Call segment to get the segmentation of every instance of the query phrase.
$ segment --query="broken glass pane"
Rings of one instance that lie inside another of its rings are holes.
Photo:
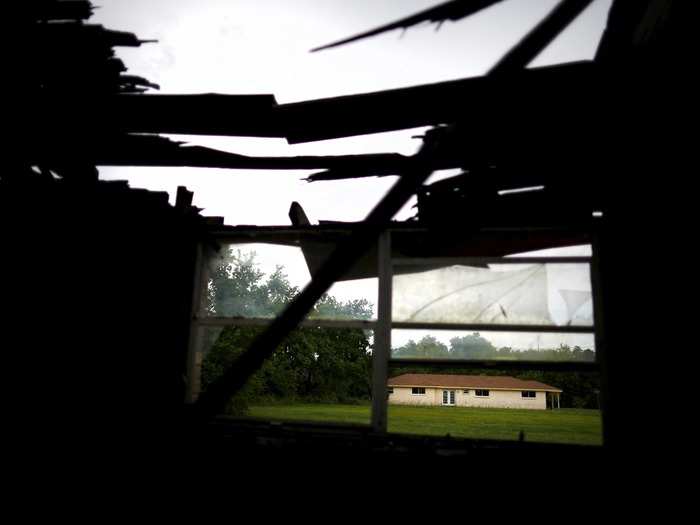
[[[426,271],[394,275],[392,314],[393,321],[442,323],[456,323],[561,326],[593,326],[592,298],[589,265],[584,263],[569,264],[557,263],[548,264],[492,264],[485,267],[454,265],[438,268],[426,266]],[[401,265],[394,268],[401,272]]]

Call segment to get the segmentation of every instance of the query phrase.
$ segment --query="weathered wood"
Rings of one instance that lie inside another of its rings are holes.
[[[189,209],[192,205],[193,197],[193,192],[188,191],[186,187],[182,186],[178,186],[177,188],[175,205],[176,209],[185,210]]]
[[[496,120],[513,123],[521,119],[553,119],[563,125],[574,126],[569,115],[561,114],[561,107],[573,101],[595,108],[595,98],[599,96],[602,80],[594,63],[582,62],[517,71],[505,78],[477,77],[390,90],[277,105],[273,95],[157,95],[153,94],[80,97],[73,101],[70,96],[36,98],[26,112],[49,123],[84,120],[96,129],[117,129],[128,132],[203,135],[280,137],[296,143],[435,125],[462,119],[475,130],[486,129]]]
[[[598,80],[594,63],[581,62],[577,63],[518,71],[504,77],[477,77],[391,90],[293,103],[279,106],[276,111],[285,127],[284,135],[290,143],[296,143],[435,125],[462,120],[476,132],[487,129],[495,122],[508,122],[511,126],[523,118],[527,122],[550,118],[560,120],[563,126],[572,126],[571,118],[561,114],[561,106],[579,98],[578,103],[585,103],[588,97],[596,97]]]

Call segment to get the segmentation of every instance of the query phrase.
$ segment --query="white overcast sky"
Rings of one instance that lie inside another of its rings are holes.
[[[159,42],[117,51],[131,72],[161,85],[161,93],[273,94],[280,103],[380,90],[481,75],[559,2],[555,0],[507,0],[463,21],[445,23],[436,33],[434,25],[425,24],[408,30],[402,35],[400,30],[318,53],[309,53],[310,49],[439,4],[439,0],[174,0],[103,0],[91,21],[113,29],[135,32],[142,39],[155,39]],[[194,192],[194,205],[204,208],[203,215],[223,216],[227,224],[289,225],[287,214],[291,201],[300,201],[310,219],[362,220],[395,180],[391,177],[344,181],[311,183],[301,181],[310,171],[253,171],[180,168],[101,168],[101,178],[128,180],[132,186],[169,192],[172,200],[178,184]],[[402,131],[290,146],[280,139],[209,137],[185,137],[187,141],[241,154],[262,155],[341,154],[376,152],[412,153],[417,149],[416,130]],[[530,65],[537,66],[592,58],[599,42],[611,0],[596,0],[579,19]],[[290,278],[301,285],[304,269],[291,261]],[[413,215],[410,202],[396,217],[401,220]],[[338,290],[340,297],[348,297],[345,290]]]

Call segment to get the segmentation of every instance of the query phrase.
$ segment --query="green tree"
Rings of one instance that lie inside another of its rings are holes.
[[[291,333],[261,369],[229,403],[229,413],[244,413],[251,402],[281,399],[298,399],[337,402],[347,402],[369,398],[371,390],[371,362],[369,337],[366,331],[355,329],[304,328]],[[278,314],[300,290],[290,284],[283,268],[279,267],[267,277],[257,266],[254,253],[245,254],[240,251],[232,251],[220,260],[211,273],[206,307],[211,316],[272,317]],[[227,327],[211,338],[211,348],[202,365],[202,383],[204,388],[221,375],[250,345],[261,329],[254,327]],[[368,319],[372,314],[372,305],[365,299],[343,302],[325,293],[310,314],[309,318]]]
[[[452,338],[450,341],[450,353],[451,357],[463,359],[490,359],[496,357],[498,354],[496,347],[489,341],[481,336],[478,332],[474,332],[473,334],[461,337]]]
[[[410,339],[404,346],[393,350],[391,354],[395,357],[437,358],[446,358],[450,356],[447,346],[436,339],[434,336],[426,335],[417,343]]]

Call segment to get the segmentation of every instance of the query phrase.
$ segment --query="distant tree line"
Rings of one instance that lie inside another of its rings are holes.
[[[306,402],[350,403],[365,402],[371,398],[371,332],[359,329],[317,328],[301,328],[290,334],[272,356],[239,393],[230,400],[227,411],[234,414],[245,413],[250,404],[297,401]],[[291,285],[281,266],[268,276],[258,268],[254,253],[232,252],[224,256],[213,270],[207,293],[206,307],[211,315],[239,317],[274,317],[300,290]],[[394,357],[405,357],[480,359],[594,360],[594,351],[562,346],[556,349],[518,351],[506,347],[498,349],[478,333],[451,339],[449,347],[432,336],[426,336],[417,342],[411,341],[391,352]],[[456,368],[452,370],[441,369],[439,373],[510,375],[525,379],[535,379],[564,389],[561,399],[562,407],[598,408],[597,392],[600,386],[597,374],[550,372],[514,372],[503,370],[466,370]],[[235,326],[209,330],[206,337],[208,350],[202,365],[202,387],[206,388],[249,347],[262,328]],[[337,319],[370,319],[373,305],[364,299],[344,302],[326,294],[319,301],[309,316]],[[391,375],[409,372],[436,372],[428,367],[414,367],[392,370]]]
[[[578,346],[571,347],[563,344],[557,348],[547,349],[534,349],[520,350],[509,347],[496,348],[492,343],[476,332],[472,334],[450,339],[449,347],[429,334],[417,342],[410,340],[403,346],[392,350],[392,356],[399,357],[446,358],[486,360],[494,359],[515,360],[566,361],[584,361],[593,362],[595,358],[595,352],[589,349],[583,349]]]

